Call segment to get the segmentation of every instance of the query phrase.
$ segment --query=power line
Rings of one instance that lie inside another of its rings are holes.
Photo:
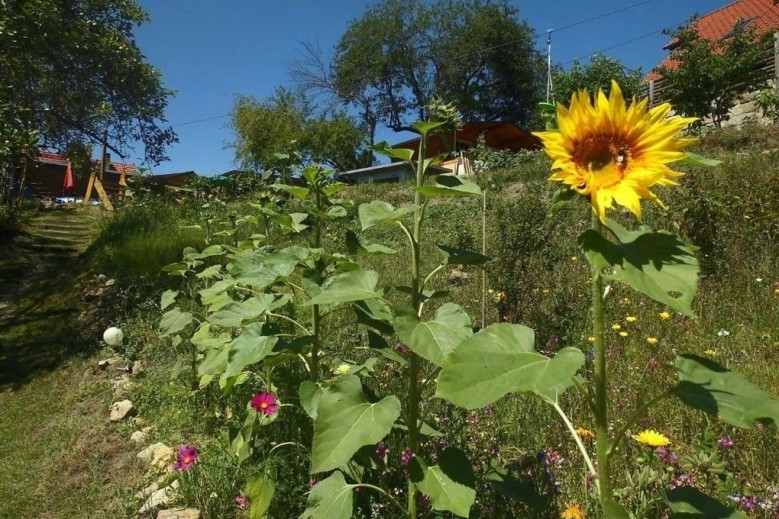
[[[206,118],[195,120],[188,121],[180,123],[172,124],[171,127],[176,127],[199,123],[223,118],[231,116],[229,114],[224,114],[222,115]]]
[[[610,11],[585,19],[554,29],[550,29],[550,31],[558,32],[567,29],[586,23],[606,17],[642,5],[650,3],[657,0],[645,0],[620,8]]]

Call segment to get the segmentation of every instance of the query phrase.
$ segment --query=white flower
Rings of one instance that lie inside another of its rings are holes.
[[[730,333],[729,331],[724,329],[720,329],[717,333],[718,336],[721,337],[726,337],[730,335]]]

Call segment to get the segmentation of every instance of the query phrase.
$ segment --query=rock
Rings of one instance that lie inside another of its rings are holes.
[[[127,417],[137,414],[137,409],[135,408],[130,400],[121,400],[123,401],[116,402],[112,404],[109,410],[110,412],[110,421],[117,422],[122,420]]]
[[[142,462],[150,464],[155,457],[155,453],[158,451],[164,451],[166,450],[172,452],[172,448],[169,447],[161,442],[159,442],[154,444],[147,447],[137,454],[136,457]]]
[[[136,361],[131,364],[131,369],[130,373],[135,376],[142,374],[144,372],[144,368],[141,362],[142,361]]]
[[[114,357],[98,361],[98,368],[103,369],[107,369],[112,367],[118,365],[123,362],[122,357]]]
[[[107,276],[103,274],[97,274],[95,278],[98,282],[103,282],[105,279],[106,281]]]
[[[457,285],[470,278],[468,273],[461,270],[455,268],[450,271],[447,276],[449,283]]]
[[[152,427],[148,426],[140,430],[133,432],[130,438],[131,441],[135,443],[144,443],[148,439],[149,433]]]
[[[104,284],[105,287],[109,287],[113,286],[116,282],[116,280],[114,279],[108,279]]]
[[[133,384],[128,375],[123,375],[111,381],[112,393],[115,399],[116,398],[126,397]]]
[[[152,467],[163,469],[169,469],[168,472],[172,470],[173,461],[175,457],[175,454],[173,448],[168,448],[166,449],[160,449],[155,452],[150,463]]]
[[[163,505],[170,503],[174,498],[176,493],[175,491],[178,486],[178,481],[174,481],[170,486],[159,489],[153,492],[146,500],[139,511],[137,515],[143,515]]]
[[[185,509],[177,508],[173,508],[175,509],[160,510],[157,516],[157,519],[200,519],[201,515],[200,510],[191,508]]]

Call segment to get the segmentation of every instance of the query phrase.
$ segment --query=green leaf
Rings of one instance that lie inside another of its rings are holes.
[[[387,359],[398,363],[402,366],[408,365],[408,361],[393,350],[384,338],[380,335],[371,330],[368,330],[368,343],[369,347]]]
[[[465,265],[483,265],[492,262],[494,259],[476,252],[450,247],[445,245],[437,244],[436,246],[446,255],[445,264],[452,265],[452,264]]]
[[[715,167],[722,163],[722,160],[710,159],[702,156],[692,152],[687,151],[689,152],[685,152],[686,157],[677,163],[681,164],[688,164],[700,166],[711,167]]]
[[[161,297],[160,309],[164,310],[168,307],[175,302],[176,297],[179,295],[180,291],[176,290],[166,290]]]
[[[615,501],[610,499],[606,499],[603,504],[604,510],[604,517],[611,519],[630,519],[630,515],[628,513],[622,505]]]
[[[330,279],[319,294],[308,301],[306,305],[322,305],[359,301],[380,297],[376,290],[376,286],[378,279],[378,272],[367,270],[358,270],[346,272]]]
[[[172,335],[186,328],[193,320],[193,315],[187,312],[182,312],[179,307],[176,307],[163,314],[159,328],[159,333],[161,337]]]
[[[341,472],[336,471],[330,476],[313,487],[307,501],[307,507],[299,519],[351,519],[353,510],[353,485],[347,484]]]
[[[411,162],[414,153],[413,149],[401,148],[394,149],[385,141],[376,144],[372,147],[373,151],[385,156],[398,159],[407,162]]]
[[[294,186],[287,184],[272,184],[272,188],[280,191],[284,191],[290,194],[294,197],[300,200],[304,200],[309,196],[310,190],[304,187]]]
[[[426,196],[431,197],[468,197],[481,196],[481,190],[478,184],[472,182],[453,175],[439,175],[436,180],[435,184],[431,186],[422,186],[417,188],[417,191]]]
[[[269,294],[261,294],[243,301],[230,303],[207,318],[208,322],[217,325],[228,327],[233,327],[240,326],[244,321],[258,318],[265,313],[271,310],[279,307],[289,301],[290,297],[288,294],[281,295]]]
[[[356,302],[352,305],[356,315],[358,323],[371,327],[384,334],[389,335],[395,333],[392,324],[393,316],[389,307],[385,301],[381,299],[370,299]]]
[[[496,491],[503,496],[508,498],[517,500],[538,511],[543,511],[549,507],[549,499],[539,494],[534,484],[527,481],[522,481],[512,476],[507,469],[504,468],[498,460],[492,458],[485,474],[485,478]]]
[[[276,336],[263,336],[263,325],[260,323],[252,323],[242,329],[240,335],[231,342],[228,357],[225,376],[230,377],[240,374],[244,368],[260,361],[273,351],[273,348],[279,340]]]
[[[197,347],[199,351],[206,351],[212,348],[222,348],[232,340],[232,336],[225,332],[216,337],[211,333],[210,324],[204,321],[190,339],[192,343]]]
[[[584,354],[576,348],[562,348],[553,359],[533,352],[534,332],[525,326],[505,323],[498,323],[489,326],[460,343],[448,359],[438,377],[437,396],[467,409],[475,409],[483,407],[510,393],[525,393],[537,396],[548,402],[557,402],[558,396],[573,383],[573,379],[577,371],[584,363]]]
[[[219,245],[212,245],[207,247],[201,252],[192,256],[192,259],[203,259],[224,254],[223,246]]]
[[[314,420],[316,421],[319,402],[325,391],[321,386],[311,381],[305,381],[300,384],[299,391],[300,403],[306,413]]]
[[[250,504],[249,515],[250,519],[261,519],[269,509],[275,490],[275,482],[268,475],[264,475],[248,480],[245,489],[245,494],[248,499]]]
[[[617,280],[630,286],[636,290],[687,315],[694,315],[691,306],[692,301],[697,291],[697,282],[699,270],[698,262],[691,249],[676,236],[668,232],[652,232],[645,228],[635,231],[629,231],[610,220],[607,227],[616,236],[620,243],[611,242],[594,230],[589,230],[580,235],[579,242],[592,266],[597,270],[613,269],[613,274],[606,274],[604,278]]]
[[[421,135],[423,139],[431,132],[435,132],[437,129],[441,129],[443,126],[447,125],[447,121],[417,121],[412,124],[412,127],[416,129]]]
[[[180,262],[176,262],[164,266],[160,269],[164,272],[166,272],[170,275],[179,275],[183,276],[187,272],[189,267],[186,263]]]
[[[412,206],[397,209],[389,203],[381,201],[373,201],[369,203],[360,204],[358,211],[362,231],[377,225],[400,220],[406,215],[414,211],[416,207]]]
[[[779,424],[779,400],[773,399],[771,395],[747,381],[737,374],[711,360],[694,355],[682,355],[677,357],[675,365],[680,383],[671,391],[687,405],[715,416],[732,425],[743,428],[749,428],[758,422],[776,429]]]
[[[217,301],[218,296],[231,289],[235,286],[235,281],[231,279],[227,279],[218,281],[209,287],[202,289],[198,292],[202,305],[209,306]]]
[[[275,216],[274,218],[279,226],[281,234],[299,233],[308,228],[309,226],[303,223],[308,218],[308,214],[304,213],[285,213]]]
[[[353,231],[349,230],[346,234],[346,244],[347,248],[351,254],[382,255],[389,255],[396,254],[397,251],[388,247],[378,244],[372,244],[364,241]]]
[[[420,322],[414,310],[409,307],[399,310],[403,312],[394,319],[394,328],[399,338],[414,352],[438,366],[443,366],[446,359],[462,341],[470,337],[472,333],[470,317],[460,306],[453,303],[446,303],[438,309],[432,321]]]
[[[461,517],[468,517],[476,497],[475,480],[471,463],[461,451],[453,448],[448,448],[439,456],[438,465],[428,468],[419,456],[414,457],[409,467],[410,479],[415,482],[420,491],[430,497],[432,509],[443,511],[449,511]]]
[[[243,258],[243,257],[236,260],[231,269],[231,273],[235,280],[235,283],[261,290],[277,282],[284,280],[294,271],[296,260],[290,259],[280,260],[276,262],[271,262],[269,257],[255,257]]]
[[[202,377],[207,375],[218,376],[224,373],[227,367],[227,363],[229,358],[229,346],[227,345],[220,348],[212,348],[207,351],[205,357],[198,367],[198,376]]]
[[[724,505],[715,499],[702,493],[694,487],[685,486],[666,491],[666,498],[672,512],[670,519],[747,519],[746,515],[736,511]]]
[[[556,190],[552,198],[552,203],[550,209],[549,215],[551,216],[556,213],[569,202],[578,194],[570,188],[566,186]]]
[[[366,402],[359,377],[351,375],[342,378],[326,391],[320,399],[312,444],[312,460],[311,473],[325,472],[345,465],[361,446],[377,443],[387,435],[400,414],[400,402],[395,396],[388,396],[373,404]]]

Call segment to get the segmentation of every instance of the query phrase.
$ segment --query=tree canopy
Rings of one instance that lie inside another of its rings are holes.
[[[568,70],[559,69],[553,72],[553,86],[554,98],[557,102],[568,103],[575,92],[583,89],[592,93],[602,90],[607,94],[609,93],[612,79],[617,81],[626,99],[630,99],[635,96],[640,96],[645,88],[646,82],[643,72],[639,69],[629,70],[618,59],[603,55],[596,54],[591,57],[589,63],[581,63],[576,59]]]
[[[342,111],[327,111],[315,114],[308,99],[301,93],[280,86],[273,95],[262,101],[248,96],[239,96],[232,110],[230,123],[235,135],[234,147],[236,161],[245,169],[282,171],[290,166],[290,161],[317,162],[325,164],[339,171],[343,171],[370,164],[371,154],[366,152],[366,132]]]
[[[693,19],[687,24],[669,33],[674,39],[675,47],[671,55],[673,66],[661,66],[655,70],[661,74],[665,97],[672,101],[676,111],[684,115],[710,119],[718,129],[729,117],[729,112],[736,104],[739,94],[752,89],[760,89],[765,83],[768,75],[760,66],[769,57],[773,34],[767,33],[759,37],[741,21],[737,21],[726,37],[718,40],[711,40],[701,37],[696,31]]]
[[[465,120],[508,121],[523,125],[528,123],[541,97],[545,76],[543,56],[535,49],[536,34],[527,23],[519,19],[519,11],[504,0],[438,0],[431,4],[417,0],[385,0],[364,13],[362,17],[351,22],[337,44],[331,60],[324,59],[316,47],[309,44],[304,49],[304,58],[293,65],[293,76],[303,86],[328,93],[346,106],[356,109],[372,140],[376,125],[380,123],[397,130],[406,127],[410,121],[426,119],[426,108],[436,95],[457,106]]]
[[[149,18],[134,0],[5,0],[2,4],[3,13],[0,17],[0,78],[0,103],[3,126],[13,125],[20,134],[36,137],[38,146],[63,150],[75,143],[87,140],[99,141],[105,130],[113,147],[123,149],[140,141],[144,144],[146,161],[156,164],[165,159],[165,148],[177,140],[174,132],[165,122],[164,111],[172,91],[164,87],[159,72],[145,61],[134,40],[133,29]]]

